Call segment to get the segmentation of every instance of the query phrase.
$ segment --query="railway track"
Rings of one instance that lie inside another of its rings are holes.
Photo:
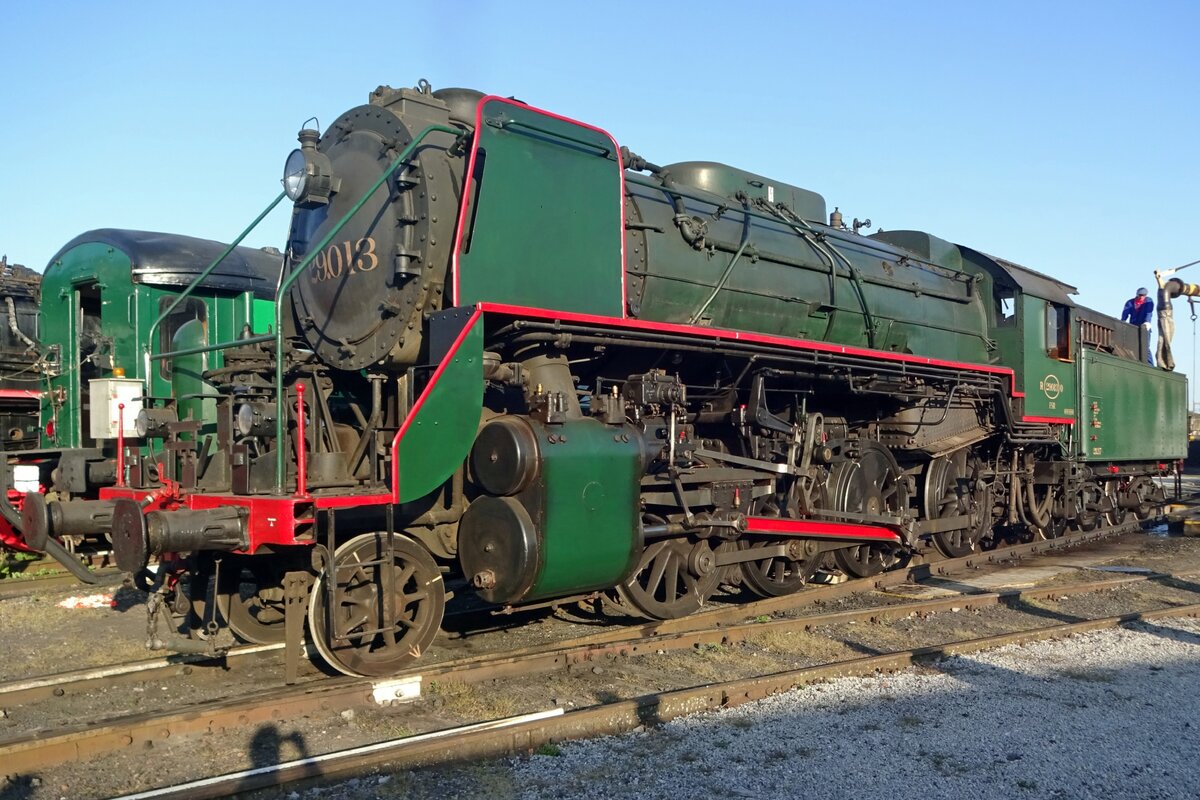
[[[40,558],[19,563],[20,571],[0,579],[0,600],[30,595],[42,591],[53,591],[61,589],[78,587],[81,591],[89,591],[89,587],[82,583],[55,560],[47,558]],[[93,588],[101,588],[120,581],[123,574],[113,564],[111,552],[99,552],[78,556],[97,578],[97,582]],[[0,551],[0,556],[4,555],[4,551]]]
[[[90,725],[43,731],[0,742],[0,760],[11,774],[24,774],[70,760],[88,759],[129,746],[149,746],[163,738],[208,734],[316,713],[328,713],[384,702],[409,693],[420,682],[477,684],[513,676],[573,669],[579,665],[607,664],[620,658],[692,648],[706,644],[728,644],[770,631],[801,630],[856,621],[879,621],[955,609],[975,609],[1008,602],[1052,598],[1119,587],[1151,579],[1174,580],[1168,576],[1139,575],[1052,588],[963,595],[845,611],[772,619],[769,614],[794,610],[815,601],[903,583],[898,573],[863,581],[817,587],[797,595],[740,605],[716,608],[682,619],[601,631],[597,634],[547,646],[427,665],[380,683],[340,678],[315,682],[306,686],[275,689],[165,713],[142,714]],[[34,685],[0,687],[0,705],[14,706],[17,700],[87,690],[69,682],[82,676],[65,675],[57,687],[45,680]],[[936,573],[948,575],[977,566],[980,559],[999,561],[1001,555],[993,553],[938,564]],[[1042,542],[1012,548],[1019,554],[1060,550],[1063,542]],[[125,681],[145,680],[147,670],[125,674]],[[925,572],[932,565],[916,565],[900,573]],[[104,681],[104,676],[93,675],[91,681]],[[1094,541],[1095,535],[1074,541]],[[162,667],[179,670],[179,663]]]
[[[26,596],[41,592],[77,588],[82,592],[90,593],[120,583],[124,574],[114,568],[106,568],[92,571],[98,580],[95,584],[87,585],[81,584],[78,578],[65,571],[25,578],[8,578],[0,581],[0,600]]]
[[[529,752],[542,745],[563,740],[627,732],[652,720],[657,724],[688,714],[733,707],[816,682],[842,677],[869,676],[905,669],[931,659],[972,653],[1012,644],[1027,644],[1108,629],[1135,622],[1200,616],[1200,603],[1150,612],[1132,613],[903,650],[789,670],[773,674],[683,688],[569,711],[555,709],[428,733],[276,764],[128,796],[116,800],[170,800],[188,798],[216,798],[319,776],[324,779],[360,774],[385,764],[392,770]]]
[[[1125,525],[1069,534],[1061,538],[1007,546],[958,558],[924,561],[868,578],[827,585],[815,584],[798,593],[749,602],[712,604],[705,610],[684,618],[638,624],[633,630],[642,637],[727,625],[747,618],[790,611],[860,593],[887,589],[906,584],[967,574],[983,566],[1010,564],[1024,558],[1058,552],[1139,529],[1135,523]],[[84,669],[0,683],[0,706],[16,706],[48,698],[188,675],[200,665],[218,663],[233,676],[243,668],[259,668],[269,656],[282,650],[280,645],[256,645],[235,648],[219,659],[204,656],[179,654],[126,664]],[[616,625],[606,631],[590,635],[585,641],[597,643],[622,640],[630,628]]]

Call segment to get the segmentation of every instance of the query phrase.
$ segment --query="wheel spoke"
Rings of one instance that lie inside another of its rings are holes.
[[[663,600],[669,603],[679,597],[679,586],[680,572],[678,566],[678,557],[672,552],[665,561],[664,567],[666,571],[665,575],[666,583]]]
[[[309,624],[314,644],[323,658],[342,673],[363,676],[381,676],[394,673],[426,649],[438,631],[445,608],[445,593],[439,566],[419,543],[402,536],[394,536],[390,548],[384,534],[364,534],[348,541],[338,548],[326,570],[314,585],[309,607]],[[329,588],[327,581],[336,577],[340,604],[332,618],[351,635],[348,642],[335,644],[328,626],[332,617],[327,610]],[[376,561],[389,550],[393,553],[394,563],[365,566],[365,562]],[[413,592],[405,592],[405,586],[413,586]]]

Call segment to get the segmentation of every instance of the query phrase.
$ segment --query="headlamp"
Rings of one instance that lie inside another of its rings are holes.
[[[306,127],[300,131],[298,137],[301,147],[291,152],[285,163],[282,183],[287,197],[302,208],[310,208],[328,204],[330,196],[339,189],[340,181],[332,176],[331,160],[317,149],[320,138],[319,132]]]

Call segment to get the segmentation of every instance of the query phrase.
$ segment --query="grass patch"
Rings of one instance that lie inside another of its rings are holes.
[[[0,579],[7,579],[27,577],[33,577],[33,573],[25,573],[29,563],[38,559],[36,554],[20,552],[5,552],[0,559]],[[38,572],[48,572],[51,570],[44,570]]]
[[[534,752],[535,755],[542,756],[557,757],[562,755],[562,750],[558,745],[552,742],[546,742],[539,746]]]
[[[746,637],[745,641],[756,645],[770,652],[806,656],[821,661],[834,661],[844,659],[852,655],[843,643],[806,631],[769,630],[754,633]]]
[[[447,712],[471,719],[492,719],[515,715],[517,706],[513,700],[499,693],[483,690],[479,687],[459,682],[443,682],[431,681],[428,688],[429,696],[440,702]]]

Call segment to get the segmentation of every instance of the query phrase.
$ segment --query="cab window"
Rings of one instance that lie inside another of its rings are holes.
[[[1046,306],[1046,327],[1045,344],[1048,356],[1061,360],[1071,360],[1069,310],[1066,306],[1048,302]]]
[[[1005,286],[997,286],[995,290],[995,306],[996,324],[1000,327],[1013,327],[1016,323],[1016,304],[1015,289]]]

